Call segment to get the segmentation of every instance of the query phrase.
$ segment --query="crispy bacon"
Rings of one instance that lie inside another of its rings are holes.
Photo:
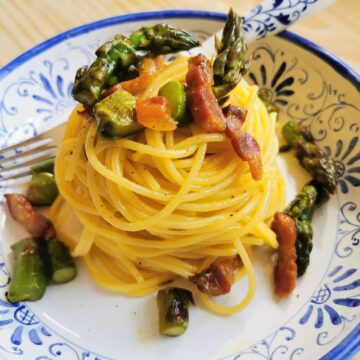
[[[146,88],[150,85],[154,78],[157,72],[164,67],[164,56],[159,56],[153,59],[151,58],[145,58],[140,65],[139,76],[135,78],[121,83],[121,88],[129,92],[134,95],[138,94],[146,90]]]
[[[247,114],[247,109],[237,106],[230,104],[222,109],[224,115],[226,119],[226,125],[225,134],[231,139],[233,135],[242,130],[242,126],[245,122]]]
[[[139,94],[139,93],[144,91],[151,83],[153,79],[154,75],[148,72],[143,72],[145,73],[142,73],[137,77],[133,79],[125,81],[119,84],[122,89],[125,90],[134,95]]]
[[[25,226],[25,227],[30,234],[36,237],[42,237],[49,240],[55,236],[55,230],[50,220],[36,211],[32,206],[30,202],[26,196],[19,194],[5,194],[4,196],[7,202],[8,207],[13,218]]]
[[[252,177],[256,180],[260,180],[262,176],[262,169],[261,152],[260,147],[255,138],[250,134],[243,130],[242,131],[242,126],[246,119],[247,111],[239,106],[229,105],[223,109],[226,120],[226,128],[225,133],[229,138],[236,153],[242,160],[248,162]]]
[[[228,136],[237,155],[243,160],[248,162],[252,177],[256,180],[262,179],[262,170],[261,153],[259,145],[253,137],[241,128],[246,118],[247,113],[246,109],[232,105],[227,106],[222,110],[218,104],[215,96],[212,90],[213,80],[213,73],[209,62],[204,55],[200,54],[189,59],[189,68],[186,76],[187,88],[186,96],[188,105],[191,111],[194,120],[208,131],[223,132]]]
[[[176,129],[177,125],[176,121],[171,117],[171,108],[169,100],[162,96],[158,96],[145,99],[136,99],[136,111],[137,121],[145,127],[156,130],[163,131],[170,131]]]
[[[101,98],[104,98],[110,95],[117,90],[122,89],[127,91],[134,95],[138,94],[144,91],[150,85],[158,71],[162,69],[165,65],[164,55],[160,55],[155,58],[145,58],[139,66],[139,74],[136,78],[118,83],[103,92]]]
[[[255,138],[252,137],[248,132],[244,131],[240,131],[235,135],[231,138],[231,142],[234,149],[237,154],[242,160],[247,161],[250,169],[251,174],[254,180],[260,180],[262,176],[262,164],[261,157],[260,148]]]
[[[189,280],[195,283],[200,291],[215,296],[222,295],[230,292],[232,285],[234,281],[234,272],[243,265],[239,256],[235,256],[237,257],[228,258],[217,261],[212,264],[205,270],[189,278]]]
[[[204,55],[198,54],[199,55],[189,58],[188,62],[189,66],[189,70],[186,78],[187,86],[191,88],[195,88],[199,86],[213,86],[214,82],[213,77],[213,70],[210,63]]]
[[[296,286],[297,273],[296,254],[296,249],[295,245],[297,234],[295,223],[291,217],[281,212],[277,212],[274,217],[271,227],[274,232],[276,233],[279,244],[278,253],[278,260],[274,270],[275,292],[279,297],[286,298],[293,290]]]
[[[226,128],[226,120],[218,104],[215,96],[212,90],[213,80],[213,76],[212,69],[209,62],[204,55],[200,54],[189,59],[189,68],[186,77],[187,88],[186,95],[188,105],[195,121],[207,130],[217,132],[224,132]]]

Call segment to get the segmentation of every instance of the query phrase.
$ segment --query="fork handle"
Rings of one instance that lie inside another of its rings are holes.
[[[243,17],[243,18],[247,41],[250,43],[270,35],[274,35],[284,30],[296,22],[314,14],[321,10],[335,1],[336,0],[264,0]]]

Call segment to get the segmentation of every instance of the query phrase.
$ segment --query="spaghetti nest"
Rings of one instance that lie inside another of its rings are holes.
[[[284,184],[276,164],[278,145],[275,129],[275,114],[269,115],[257,95],[257,88],[243,81],[231,92],[230,103],[247,108],[248,114],[244,128],[255,137],[261,148],[263,168],[263,175],[260,181],[253,181],[247,164],[236,155],[229,141],[224,134],[208,133],[194,123],[184,128],[163,132],[148,129],[124,139],[112,140],[98,135],[96,122],[81,112],[82,108],[78,106],[71,115],[56,160],[55,172],[60,195],[52,207],[50,214],[60,238],[72,247],[72,256],[82,256],[94,281],[107,288],[131,296],[142,296],[156,291],[165,283],[179,276],[187,278],[204,270],[218,258],[239,255],[244,268],[238,272],[236,279],[246,273],[248,277],[248,293],[236,306],[226,307],[216,303],[206,294],[200,294],[204,303],[214,311],[223,314],[231,314],[241,310],[250,302],[255,290],[255,279],[248,251],[253,246],[266,245],[277,248],[276,236],[268,225],[274,213],[284,206]],[[141,97],[156,96],[160,87],[170,80],[184,80],[187,69],[187,58],[179,58],[165,68],[154,80]],[[65,227],[73,213],[81,224],[81,236],[75,239]]]

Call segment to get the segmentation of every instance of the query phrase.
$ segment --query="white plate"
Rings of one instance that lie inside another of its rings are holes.
[[[314,247],[308,272],[299,282],[297,289],[289,300],[278,303],[272,294],[271,266],[260,251],[256,265],[258,286],[255,299],[244,312],[230,317],[215,316],[199,306],[192,307],[189,330],[179,338],[160,338],[157,329],[157,315],[154,296],[137,299],[130,299],[101,289],[91,282],[82,264],[76,281],[60,286],[50,286],[44,298],[39,302],[12,304],[4,302],[9,274],[10,244],[24,236],[23,230],[11,220],[5,206],[0,207],[1,244],[0,251],[0,358],[5,359],[220,359],[314,359],[349,359],[360,347],[360,186],[360,115],[359,76],[339,60],[314,44],[293,34],[286,32],[279,36],[258,42],[252,46],[253,60],[247,79],[258,84],[261,92],[281,108],[281,117],[295,119],[310,128],[317,141],[335,159],[339,184],[337,195],[317,212],[314,219]],[[0,70],[0,148],[31,137],[66,120],[74,105],[69,93],[76,69],[92,60],[95,48],[116,33],[127,33],[140,27],[162,21],[172,22],[193,32],[202,40],[222,26],[225,15],[207,12],[189,11],[165,11],[120,16],[100,21],[68,31],[30,50]],[[302,181],[295,182],[289,161],[285,170],[289,198]]]

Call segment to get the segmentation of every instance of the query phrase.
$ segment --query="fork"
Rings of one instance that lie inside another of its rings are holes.
[[[31,170],[33,166],[41,162],[50,158],[54,158],[59,141],[65,127],[65,122],[39,135],[1,150],[0,151],[0,191],[6,188],[18,186],[27,183],[31,178]]]
[[[252,42],[269,35],[273,35],[287,28],[296,22],[316,13],[333,2],[335,0],[296,0],[288,2],[281,0],[264,0],[246,15],[243,18],[248,43]],[[37,163],[54,155],[56,150],[54,139],[61,132],[59,128],[65,124],[53,128],[49,131],[31,139],[4,149],[0,151],[0,193],[5,187],[19,185],[29,181],[31,172],[31,167]],[[192,53],[200,51],[210,55],[213,51],[214,38],[213,36],[208,39],[199,47],[192,49]]]

